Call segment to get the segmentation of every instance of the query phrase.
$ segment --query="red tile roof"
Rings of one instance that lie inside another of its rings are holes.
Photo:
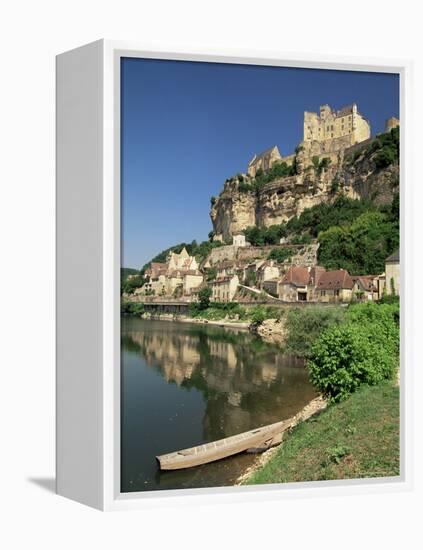
[[[353,280],[347,271],[343,269],[338,269],[340,270],[328,271],[322,273],[319,279],[318,283],[316,287],[319,290],[346,289],[352,289],[354,284]]]
[[[305,286],[309,283],[310,279],[310,275],[309,271],[306,267],[296,266],[291,266],[283,278],[280,284],[291,284],[295,286]]]
[[[362,276],[353,276],[352,279],[354,283],[359,283],[361,287],[365,290],[369,291],[376,290],[373,282],[375,277],[372,275],[366,275]]]

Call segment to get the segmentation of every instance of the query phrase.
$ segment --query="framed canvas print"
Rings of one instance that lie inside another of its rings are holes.
[[[250,52],[152,52],[128,43],[99,41],[57,56],[57,493],[104,510],[154,505],[164,502],[281,498],[288,495],[405,489],[411,482],[409,423],[411,388],[405,333],[410,272],[407,250],[408,215],[409,64],[398,61],[331,59],[275,54],[260,58]]]

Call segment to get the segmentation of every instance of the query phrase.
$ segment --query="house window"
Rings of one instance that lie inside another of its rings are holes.
[[[326,291],[324,290],[321,291],[321,296],[326,296]]]
[[[336,289],[334,292],[335,296],[338,297],[339,297],[339,289]]]

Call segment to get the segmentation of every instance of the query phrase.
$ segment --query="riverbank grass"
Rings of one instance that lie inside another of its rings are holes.
[[[344,401],[330,406],[320,415],[300,424],[285,438],[275,455],[259,470],[252,475],[244,484],[284,483],[290,482],[382,477],[399,475],[400,462],[399,435],[399,388],[391,382],[386,382],[376,386],[361,388]]]

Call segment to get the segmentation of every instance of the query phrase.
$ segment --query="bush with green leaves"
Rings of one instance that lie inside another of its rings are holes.
[[[135,316],[139,317],[142,316],[145,311],[143,303],[139,303],[123,301],[121,303],[121,314],[125,316]]]
[[[212,290],[210,287],[206,286],[200,290],[198,294],[199,304],[200,309],[204,310],[208,308],[210,304],[210,299],[212,294]]]
[[[365,212],[349,224],[341,226],[333,226],[319,234],[319,241],[320,245],[318,255],[319,264],[330,270],[342,268],[347,270],[351,275],[372,273],[376,274],[384,271],[386,258],[399,247],[399,221],[394,219],[391,215],[377,210]]]
[[[288,312],[286,320],[286,329],[287,333],[286,342],[286,348],[288,352],[301,357],[305,357],[309,356],[312,345],[324,330],[331,326],[340,324],[344,319],[345,309],[338,306],[333,307],[323,306],[311,306],[313,307],[295,308],[291,308]]]
[[[384,380],[393,378],[398,367],[399,361],[399,326],[397,320],[399,310],[396,305],[359,304],[350,307],[346,314],[346,321],[338,326],[333,326],[324,331],[312,346],[309,360],[307,366],[312,384],[331,401],[341,401],[363,384],[376,385]]]
[[[282,263],[291,258],[295,253],[295,249],[291,247],[287,247],[285,248],[276,248],[272,250],[268,256],[268,259],[273,260],[274,260],[279,263]]]
[[[277,224],[266,227],[251,226],[244,230],[244,234],[247,241],[251,243],[254,246],[263,246],[268,245],[279,244],[281,238],[287,236],[286,224],[282,223],[283,224]]]

